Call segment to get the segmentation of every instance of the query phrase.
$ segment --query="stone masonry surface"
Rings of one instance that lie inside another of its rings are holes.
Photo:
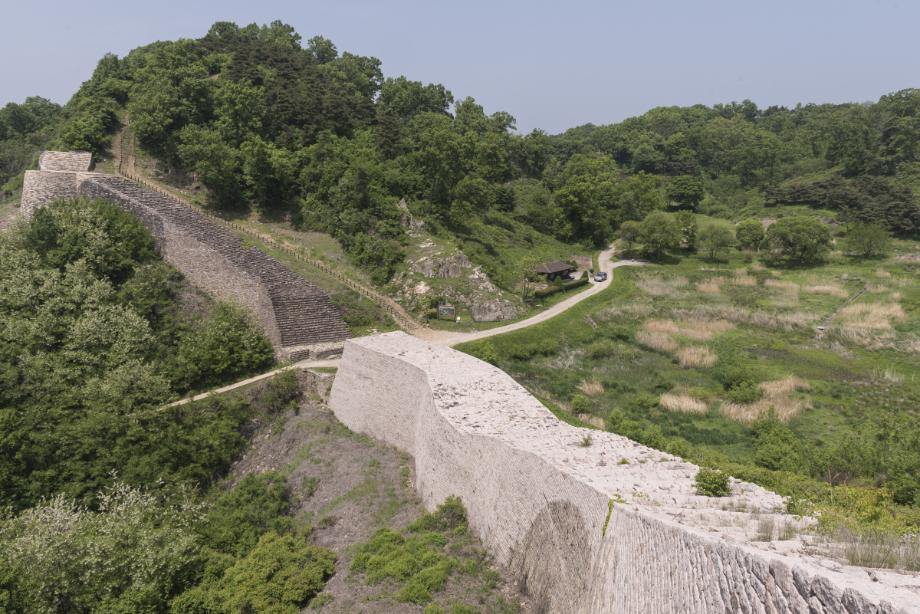
[[[90,170],[92,166],[92,155],[90,152],[82,151],[60,152],[62,151],[44,151],[40,154],[39,161],[39,169],[45,171],[58,171],[85,172]]]
[[[799,529],[811,521],[784,514],[782,498],[755,485],[733,480],[730,498],[710,498],[696,495],[693,480],[698,467],[612,433],[578,428],[563,424],[506,373],[470,356],[396,332],[349,340],[328,401],[337,418],[354,430],[379,438],[414,456],[419,494],[430,509],[451,495],[459,495],[468,509],[470,523],[501,564],[510,568],[542,609],[547,612],[662,613],[920,613],[920,576],[848,566],[809,553],[795,530],[777,541],[757,541],[762,521]]]
[[[258,249],[245,246],[239,237],[199,213],[166,195],[151,191],[123,178],[98,173],[42,170],[26,172],[21,208],[22,214],[29,218],[36,208],[51,200],[82,195],[107,200],[134,214],[153,235],[163,258],[182,272],[192,283],[219,298],[240,304],[254,315],[273,344],[279,356],[300,358],[316,347],[327,353],[350,335],[337,309],[324,292]],[[65,156],[59,159],[50,154],[61,152],[43,152],[41,159],[43,165],[52,160],[55,166],[77,166]]]

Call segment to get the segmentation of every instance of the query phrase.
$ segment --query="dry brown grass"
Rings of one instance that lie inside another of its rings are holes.
[[[764,281],[764,286],[769,288],[792,292],[798,292],[799,288],[799,284],[789,281],[785,281],[773,279],[768,279]]]
[[[648,330],[641,330],[636,333],[636,339],[638,343],[657,351],[665,353],[672,354],[678,350],[679,346],[677,342],[667,333],[647,331]]]
[[[679,328],[673,320],[663,319],[654,319],[646,322],[643,326],[644,329],[650,332],[664,333],[671,335],[679,333]]]
[[[679,349],[676,354],[680,366],[687,368],[708,368],[714,366],[718,359],[717,355],[708,348],[704,346],[688,346]]]
[[[753,403],[745,404],[729,402],[723,402],[719,411],[726,417],[745,424],[751,423],[767,415],[772,412],[778,420],[786,422],[809,406],[807,399],[800,398],[795,394],[800,391],[809,389],[808,382],[798,377],[790,376],[782,379],[760,383],[759,387],[763,393],[763,398]]]
[[[753,287],[757,286],[757,281],[755,277],[742,273],[736,272],[731,281],[735,286]]]
[[[695,341],[707,341],[718,335],[733,329],[735,325],[727,320],[721,319],[712,320],[706,319],[686,319],[680,321],[677,326],[679,335]]]
[[[614,320],[643,318],[651,314],[653,311],[652,305],[644,302],[638,302],[636,303],[630,303],[622,305],[617,305],[606,308],[594,316],[596,320],[603,322],[608,322]]]
[[[691,346],[681,347],[680,339],[695,341],[708,341],[716,335],[734,329],[734,324],[723,319],[713,320],[702,318],[688,318],[677,322],[670,319],[655,319],[647,321],[636,335],[637,342],[654,350],[675,356],[683,367],[691,368],[698,367],[712,367],[717,361],[717,357],[711,350],[702,346]]]
[[[856,303],[846,306],[838,312],[836,318],[844,328],[870,330],[891,330],[893,321],[904,319],[906,314],[900,304],[896,303]]]
[[[796,391],[809,389],[810,387],[807,381],[801,378],[794,376],[788,376],[778,380],[763,382],[759,386],[766,396],[775,398],[781,396],[791,394]]]
[[[748,308],[734,305],[699,305],[692,309],[671,311],[673,315],[689,318],[696,318],[717,320],[721,319],[740,324],[747,324],[770,329],[791,330],[809,327],[821,317],[817,313],[805,312],[771,313],[762,311],[754,311]]]
[[[889,291],[889,286],[882,284],[870,284],[865,285],[865,290],[871,294],[879,294]]]
[[[637,286],[644,292],[652,296],[674,296],[679,290],[685,287],[690,283],[686,277],[678,276],[673,277],[649,276],[638,281]]]
[[[659,405],[663,408],[669,411],[679,413],[702,414],[707,412],[708,408],[706,403],[685,393],[679,392],[671,392],[660,395]]]
[[[882,269],[877,269],[875,273],[876,276],[880,278],[889,278],[891,277],[891,273],[889,271]]]
[[[725,280],[723,277],[712,277],[699,282],[695,286],[697,291],[704,294],[717,295],[721,293],[721,287]]]
[[[578,385],[578,389],[582,391],[586,395],[590,397],[598,396],[604,393],[604,386],[599,380],[584,380]]]
[[[816,294],[822,294],[834,296],[840,298],[846,298],[849,294],[845,289],[840,286],[833,284],[818,284],[816,285],[810,285],[803,288],[805,292]]]

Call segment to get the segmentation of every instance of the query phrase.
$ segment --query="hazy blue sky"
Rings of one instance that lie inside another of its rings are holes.
[[[385,75],[444,83],[458,97],[472,95],[490,111],[505,110],[515,116],[523,132],[538,126],[552,133],[583,123],[610,123],[660,105],[708,104],[750,98],[760,105],[876,100],[883,93],[920,85],[920,2],[909,0],[659,0],[631,1],[453,0],[338,0],[334,2],[257,0],[209,2],[186,0],[32,2],[28,0],[0,0],[0,104],[38,94],[64,103],[107,51],[122,55],[134,47],[156,40],[202,36],[213,22],[223,20],[265,23],[278,19],[293,25],[305,40],[318,33],[331,38],[340,50],[381,58]]]

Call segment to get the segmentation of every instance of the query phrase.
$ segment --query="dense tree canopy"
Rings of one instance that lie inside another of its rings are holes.
[[[514,118],[505,112],[488,114],[472,97],[456,99],[443,85],[383,76],[380,60],[338,50],[332,41],[318,36],[305,41],[290,26],[277,21],[264,26],[218,22],[202,38],[159,42],[135,49],[123,58],[108,55],[61,113],[65,118],[57,136],[59,145],[104,153],[121,109],[126,112],[142,146],[169,167],[189,171],[207,188],[212,206],[224,208],[252,206],[273,216],[285,216],[301,227],[332,233],[356,262],[383,283],[401,266],[405,240],[396,203],[404,199],[415,214],[475,240],[476,224],[498,211],[564,241],[598,247],[609,242],[621,225],[669,205],[734,218],[738,207],[762,194],[768,205],[803,204],[838,211],[843,221],[880,224],[901,237],[920,233],[920,210],[907,178],[918,161],[917,137],[920,133],[920,92],[911,89],[893,93],[870,105],[805,105],[760,109],[750,101],[712,106],[662,107],[616,124],[582,126],[552,137],[539,131],[517,135]]]
[[[61,201],[39,210],[31,222],[0,238],[0,318],[4,323],[0,335],[0,504],[22,508],[56,492],[64,492],[83,503],[91,502],[114,468],[131,484],[150,484],[159,479],[209,484],[217,470],[228,465],[243,441],[239,430],[245,418],[241,409],[205,409],[197,415],[156,411],[167,401],[197,385],[209,385],[266,367],[274,360],[270,345],[240,312],[219,305],[203,320],[185,315],[179,305],[180,276],[156,257],[151,237],[136,219],[107,202]],[[200,452],[206,448],[212,451],[205,461]]]

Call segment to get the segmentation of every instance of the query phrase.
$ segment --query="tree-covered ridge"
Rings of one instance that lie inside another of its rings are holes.
[[[158,410],[164,403],[187,391],[220,383],[266,367],[274,360],[271,345],[238,309],[222,305],[191,310],[181,302],[181,295],[194,292],[182,283],[180,275],[156,256],[152,238],[136,219],[107,202],[79,200],[59,202],[38,210],[32,220],[0,236],[0,388],[0,501],[19,510],[59,491],[89,503],[116,468],[130,485],[149,484],[161,480],[207,484],[221,467],[227,467],[242,443],[243,413],[206,411],[200,416]],[[210,458],[202,462],[200,447],[212,448]]]
[[[895,234],[912,237],[920,226],[920,212],[912,189],[917,183],[917,138],[920,134],[920,92],[911,89],[884,96],[875,104],[810,105],[761,109],[749,101],[714,106],[662,107],[614,125],[577,127],[552,138],[540,131],[517,135],[514,118],[504,111],[489,115],[471,97],[458,100],[443,86],[384,76],[379,59],[339,52],[331,41],[317,36],[303,44],[300,35],[285,24],[239,26],[220,21],[202,39],[159,42],[136,49],[123,58],[106,56],[64,111],[67,118],[59,134],[60,146],[102,152],[123,108],[142,146],[172,169],[190,171],[207,187],[212,204],[223,209],[251,205],[265,213],[287,216],[298,227],[332,233],[358,263],[383,282],[400,266],[406,239],[395,203],[404,198],[414,212],[467,243],[485,240],[476,224],[520,224],[570,243],[605,245],[623,224],[668,206],[694,209],[734,219],[750,204],[808,204],[839,212],[843,220],[882,224]],[[485,268],[493,253],[473,256]]]
[[[21,188],[21,172],[35,163],[39,152],[53,137],[62,115],[60,106],[41,97],[29,97],[21,104],[9,103],[0,109],[0,201],[5,199]]]

